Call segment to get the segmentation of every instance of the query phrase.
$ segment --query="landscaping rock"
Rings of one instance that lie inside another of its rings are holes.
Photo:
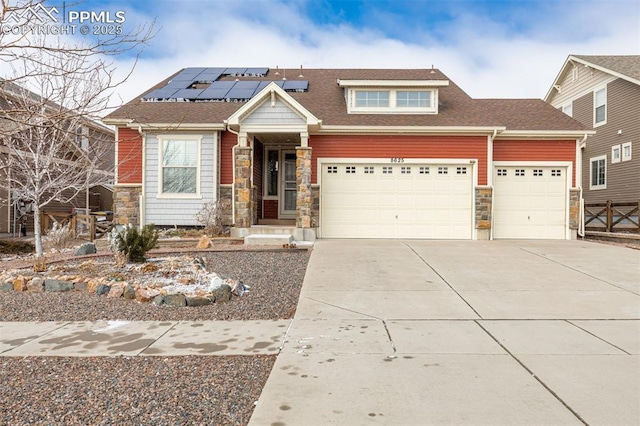
[[[153,298],[153,304],[157,306],[161,306],[164,302],[164,296],[162,295],[158,295]]]
[[[123,296],[124,292],[124,286],[119,286],[121,285],[115,286],[116,285],[112,286],[107,296],[113,298],[119,298]]]
[[[71,282],[61,280],[51,279],[46,279],[44,282],[44,287],[45,291],[53,292],[66,291],[70,291],[74,289],[74,284]]]
[[[130,300],[135,299],[135,288],[132,286],[131,285],[127,285],[124,289],[123,295],[125,299]]]
[[[158,295],[159,295],[159,291],[157,290],[145,288],[140,288],[135,291],[135,299],[140,302],[148,302]]]
[[[101,296],[109,293],[111,289],[112,288],[108,285],[104,284],[101,284],[97,286],[96,290],[96,294],[99,296]]]
[[[97,252],[96,247],[94,243],[84,243],[75,251],[75,256],[81,256],[91,254],[96,254]]]
[[[12,282],[5,282],[1,284],[0,285],[0,291],[4,292],[7,291],[14,291],[14,286]]]
[[[163,300],[165,305],[173,307],[183,307],[187,305],[186,301],[186,297],[182,294],[172,294],[170,295],[164,295],[164,296]]]
[[[77,291],[87,291],[88,287],[88,284],[85,282],[78,282],[74,283],[74,289]]]
[[[215,298],[215,302],[218,303],[226,302],[230,300],[231,298],[232,293],[231,288],[228,284],[223,284],[213,290],[212,293]]]
[[[196,246],[197,249],[204,249],[209,248],[213,245],[211,240],[208,236],[204,235],[199,239],[199,240]]]
[[[43,281],[41,277],[35,277],[27,283],[27,285],[28,291],[33,292],[41,292],[44,290],[44,286]]]
[[[25,277],[21,275],[14,279],[13,283],[13,287],[14,291],[27,291],[27,283]]]
[[[186,305],[190,307],[204,306],[207,305],[212,304],[214,301],[210,298],[205,297],[201,296],[192,296],[190,297],[186,297]]]

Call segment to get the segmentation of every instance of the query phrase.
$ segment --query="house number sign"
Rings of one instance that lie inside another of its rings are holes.
[[[404,158],[391,158],[390,161],[392,163],[404,163]]]

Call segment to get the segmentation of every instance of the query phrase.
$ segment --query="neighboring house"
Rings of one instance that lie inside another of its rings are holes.
[[[80,155],[93,155],[96,151],[92,148],[95,144],[100,143],[100,173],[104,174],[106,178],[100,179],[110,184],[92,186],[87,190],[83,190],[68,203],[53,201],[43,208],[47,211],[71,213],[76,208],[89,209],[93,211],[100,210],[113,210],[113,175],[115,151],[115,145],[107,146],[105,141],[113,140],[115,132],[111,129],[97,122],[89,120],[82,120],[83,124],[77,127],[76,132],[75,142],[59,161],[65,161],[72,165]],[[11,151],[6,147],[12,142],[12,138],[20,136],[15,124],[10,118],[12,114],[17,114],[25,108],[25,104],[31,99],[35,105],[42,102],[37,95],[11,82],[0,80],[0,155],[7,155]],[[28,231],[33,232],[33,218],[31,205],[16,198],[16,194],[10,183],[6,179],[4,173],[11,174],[11,170],[0,169],[0,234],[19,234],[20,219],[24,219]],[[75,191],[71,189],[62,193],[69,198]],[[52,109],[60,109],[57,105]]]
[[[586,203],[603,203],[609,200],[615,203],[637,203],[640,199],[640,56],[594,56],[570,55],[565,62],[545,98],[547,102],[571,116],[588,128],[597,131],[582,147],[582,183],[583,197]]]
[[[194,215],[204,203],[214,200],[230,200],[232,235],[252,234],[255,224],[291,223],[295,238],[421,238],[450,239],[535,238],[575,239],[579,218],[579,184],[581,180],[579,149],[589,133],[583,125],[539,99],[505,100],[471,98],[438,69],[339,69],[185,68],[106,117],[105,123],[117,126],[117,181],[115,187],[115,213],[121,223],[191,226],[198,225]]]

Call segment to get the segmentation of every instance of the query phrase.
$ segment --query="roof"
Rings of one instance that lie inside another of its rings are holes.
[[[597,67],[606,72],[607,70],[611,73],[612,72],[636,81],[636,84],[640,84],[640,55],[620,55],[598,56],[576,55],[570,55],[570,58],[574,58]]]
[[[585,129],[580,123],[548,106],[544,101],[533,99],[473,99],[438,69],[270,69],[264,77],[237,76],[220,78],[224,80],[279,81],[286,75],[289,80],[308,80],[308,92],[286,92],[294,99],[322,122],[322,126],[413,127],[505,127],[510,130],[580,131]],[[348,114],[345,99],[344,88],[339,86],[338,80],[417,80],[448,81],[449,85],[438,88],[439,103],[437,114]],[[132,121],[141,124],[203,124],[223,123],[246,103],[242,102],[150,102],[141,100],[145,95],[165,86],[184,68],[146,91],[104,118],[109,123]]]

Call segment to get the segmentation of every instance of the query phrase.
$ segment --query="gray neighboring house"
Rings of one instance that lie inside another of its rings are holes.
[[[569,55],[546,95],[544,100],[580,122],[587,127],[596,131],[596,135],[590,136],[582,148],[582,186],[585,203],[603,203],[609,200],[615,203],[627,203],[640,201],[640,55],[618,56],[597,56]]]

